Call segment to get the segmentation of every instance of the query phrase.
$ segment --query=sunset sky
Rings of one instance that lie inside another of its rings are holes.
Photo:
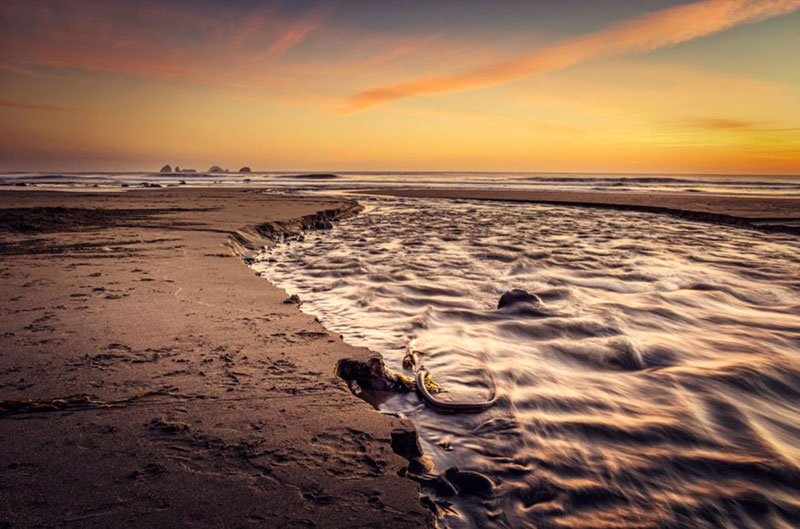
[[[2,0],[0,10],[0,170],[156,170],[165,163],[204,169],[213,164],[236,169],[245,164],[256,170],[467,170],[752,173],[800,174],[800,0],[705,0],[690,2],[656,0],[440,1],[342,0],[335,2],[40,0]]]

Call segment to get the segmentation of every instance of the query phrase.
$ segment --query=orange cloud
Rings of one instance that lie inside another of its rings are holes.
[[[344,114],[359,112],[398,99],[428,94],[463,91],[502,84],[525,77],[565,68],[592,59],[625,54],[644,53],[689,41],[747,23],[787,14],[800,8],[800,0],[703,0],[695,3],[665,9],[623,22],[604,30],[560,42],[549,47],[502,62],[454,76],[425,78],[370,90],[356,94],[347,99],[340,112]]]
[[[756,122],[725,118],[715,118],[702,118],[680,122],[679,125],[685,126],[691,128],[722,130],[739,129],[755,129],[762,128],[761,124]]]
[[[771,124],[758,121],[751,121],[717,117],[707,117],[666,123],[672,125],[680,127],[707,130],[720,130],[762,132],[795,132],[800,131],[800,128],[794,127],[775,126]]]

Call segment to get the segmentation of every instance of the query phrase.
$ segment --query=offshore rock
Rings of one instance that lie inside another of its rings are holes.
[[[164,165],[160,170],[161,173],[171,173],[173,172],[171,166],[167,164],[168,165]]]

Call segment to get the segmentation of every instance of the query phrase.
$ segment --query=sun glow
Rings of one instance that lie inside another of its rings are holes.
[[[154,169],[169,161],[202,167],[213,163],[262,169],[375,169],[800,173],[800,79],[794,50],[800,48],[800,0],[707,0],[664,7],[664,2],[642,2],[640,6],[607,13],[589,3],[566,18],[537,3],[501,10],[464,3],[461,12],[438,18],[421,4],[409,3],[399,17],[399,7],[355,3],[332,8],[301,9],[275,3],[260,7],[203,2],[199,5],[77,1],[69,2],[7,1],[0,6],[0,114],[3,140],[0,150],[0,170]]]

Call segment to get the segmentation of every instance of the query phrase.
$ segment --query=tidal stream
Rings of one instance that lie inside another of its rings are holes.
[[[442,414],[424,405],[414,393],[392,395],[379,405],[383,411],[403,414],[415,422],[425,450],[441,472],[450,467],[483,472],[497,484],[493,497],[450,498],[453,511],[440,522],[447,527],[677,528],[800,527],[800,241],[799,237],[689,221],[658,214],[544,205],[462,201],[365,198],[366,211],[323,232],[308,232],[303,240],[278,245],[254,266],[272,282],[303,299],[302,307],[351,344],[381,352],[390,368],[402,372],[401,361],[409,346],[420,353],[420,359],[443,389],[440,398],[464,401],[489,397],[494,382],[500,399],[490,410],[474,414]],[[541,297],[539,310],[495,309],[500,295],[513,288],[524,289]]]

